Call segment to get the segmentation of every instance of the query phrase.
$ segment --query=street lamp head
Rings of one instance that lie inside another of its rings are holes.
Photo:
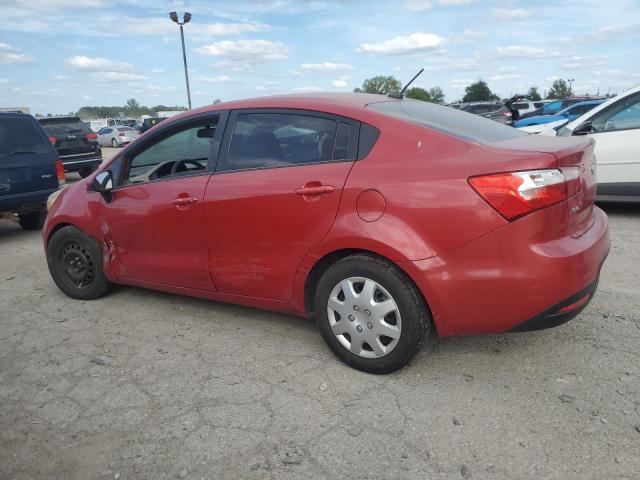
[[[174,11],[175,12],[170,12],[169,15],[171,20],[176,23],[179,23],[178,17],[176,12]]]
[[[188,12],[185,12],[183,18],[183,23],[185,24],[189,22],[191,20],[192,14]]]

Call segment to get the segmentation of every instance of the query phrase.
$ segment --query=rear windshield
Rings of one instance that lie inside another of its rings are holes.
[[[47,140],[41,134],[32,120],[28,118],[12,118],[0,117],[0,160],[5,156],[14,153],[47,153],[51,151],[51,147]]]
[[[51,136],[69,134],[80,134],[93,132],[92,131],[89,126],[77,118],[53,118],[49,119],[41,119],[40,122],[46,133]]]
[[[402,99],[404,100],[373,103],[368,105],[372,110],[447,134],[454,137],[482,144],[508,140],[529,135],[528,134],[512,127],[507,126],[492,120],[448,107],[418,100]]]

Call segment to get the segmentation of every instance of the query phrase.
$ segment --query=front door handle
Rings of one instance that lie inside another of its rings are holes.
[[[199,200],[195,197],[189,196],[185,197],[180,197],[176,198],[171,201],[171,204],[177,206],[187,206],[195,203]]]
[[[320,185],[318,186],[313,186],[303,187],[295,190],[295,195],[308,196],[312,196],[328,194],[334,191],[335,187],[328,185]]]

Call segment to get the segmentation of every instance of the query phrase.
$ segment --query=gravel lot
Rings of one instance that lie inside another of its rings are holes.
[[[49,279],[39,233],[25,232],[9,221],[0,221],[0,302],[0,479],[218,479],[308,478],[391,479],[640,479],[640,244],[640,207],[608,207],[614,245],[603,270],[598,294],[583,314],[565,326],[542,332],[441,340],[422,353],[405,370],[389,376],[370,376],[343,366],[331,355],[311,322],[277,314],[122,286],[105,299],[87,303],[64,298]]]

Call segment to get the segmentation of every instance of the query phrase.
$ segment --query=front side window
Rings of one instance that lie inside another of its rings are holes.
[[[550,115],[554,114],[558,112],[562,109],[562,101],[555,101],[548,104],[543,107],[543,111],[542,113],[546,115]]]
[[[173,132],[145,149],[132,158],[129,165],[128,174],[125,179],[125,183],[139,183],[157,180],[162,180],[175,177],[200,174],[206,171],[212,143],[216,128],[217,120],[208,119],[205,121]]]
[[[300,114],[268,113],[239,113],[235,123],[229,146],[227,158],[227,169],[232,170],[254,169],[325,162],[333,160],[334,145],[338,122],[326,118]],[[344,158],[346,146],[338,145],[336,149],[338,159]],[[341,129],[338,142],[348,142],[349,133]]]
[[[640,129],[640,94],[637,95],[632,96],[617,103],[597,114],[592,121],[592,131],[596,133],[635,129]]]

